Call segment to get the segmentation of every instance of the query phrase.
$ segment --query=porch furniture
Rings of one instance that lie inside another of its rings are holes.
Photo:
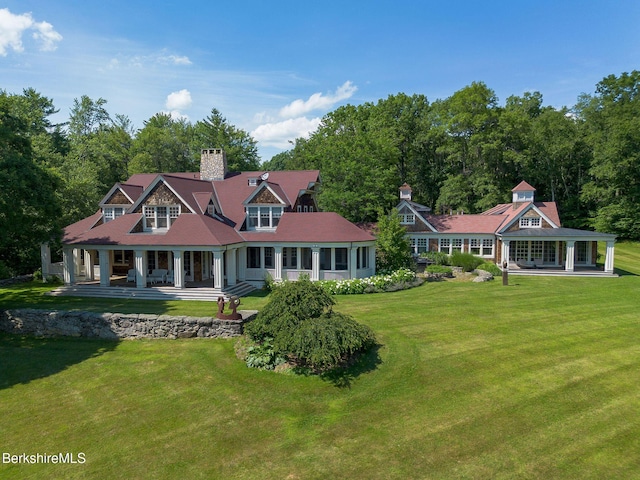
[[[127,273],[127,282],[135,282],[136,280],[136,269],[129,269]]]
[[[166,279],[165,277],[166,283],[174,284],[175,283],[174,272],[173,270],[169,270],[166,275]]]
[[[168,271],[167,269],[153,269],[151,273],[151,274],[148,275],[148,281],[153,284],[158,283],[164,283],[166,282],[166,278]]]

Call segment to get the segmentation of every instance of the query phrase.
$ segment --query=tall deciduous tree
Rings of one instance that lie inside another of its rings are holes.
[[[192,144],[195,160],[199,161],[200,150],[204,148],[223,148],[226,152],[228,171],[254,171],[260,169],[260,159],[257,148],[257,142],[245,131],[230,124],[217,109],[213,108],[207,118],[195,123]]]
[[[409,242],[406,236],[406,230],[401,224],[398,212],[393,208],[387,215],[380,209],[376,230],[376,270],[380,272],[391,272],[401,268],[409,268],[412,264],[412,259]]]
[[[132,144],[132,159],[129,164],[129,174],[140,173],[185,172],[197,170],[197,165],[194,160],[190,147],[193,132],[193,128],[190,123],[183,119],[174,119],[170,114],[159,113],[144,122],[144,126],[138,133]]]
[[[5,267],[0,269],[6,272],[8,267],[10,273],[19,274],[32,272],[39,264],[39,244],[49,240],[57,230],[60,207],[54,194],[58,185],[55,177],[48,170],[34,162],[29,131],[33,124],[29,115],[22,118],[15,115],[16,105],[20,100],[2,93],[0,97],[0,186],[0,258]]]
[[[591,179],[583,188],[583,198],[592,205],[592,224],[596,229],[617,234],[624,238],[640,239],[640,70],[618,76],[610,75],[597,84],[595,96],[582,96],[577,109],[580,118],[584,119],[589,141],[593,150],[593,160],[589,171]]]

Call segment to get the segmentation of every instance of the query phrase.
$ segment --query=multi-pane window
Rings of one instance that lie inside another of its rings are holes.
[[[312,253],[311,248],[303,247],[305,248],[301,248],[301,268],[305,270],[311,270],[312,268]]]
[[[575,263],[579,263],[583,264],[587,263],[588,255],[588,243],[584,241],[576,241],[575,244]]]
[[[451,240],[448,238],[440,238],[439,243],[439,250],[440,252],[444,252],[448,254],[450,254]]]
[[[417,252],[420,253],[428,251],[428,239],[426,238],[418,238],[417,241]]]
[[[520,228],[540,228],[541,226],[541,218],[539,217],[524,217],[520,219]]]
[[[556,262],[556,242],[546,241],[548,242],[544,242],[543,251],[543,259],[544,263],[548,263],[555,264]]]
[[[282,255],[283,261],[283,268],[288,269],[297,269],[297,247],[284,247]]]
[[[256,229],[276,228],[278,225],[283,212],[283,207],[259,206],[261,207],[247,207],[247,227],[250,229]]]
[[[463,240],[460,238],[455,238],[451,240],[451,252],[452,252],[456,251],[461,252],[463,247]]]
[[[415,224],[415,215],[413,214],[400,214],[400,223],[403,224]]]
[[[320,269],[323,270],[330,270],[332,269],[331,260],[331,248],[321,248],[320,251]]]
[[[274,248],[272,247],[264,247],[264,258],[265,268],[274,268]]]
[[[494,240],[492,239],[483,239],[482,242],[482,255],[485,256],[493,256],[494,252]]]
[[[479,239],[470,239],[469,247],[470,249],[470,253],[474,254],[475,255],[481,255],[481,245],[482,241]]]
[[[261,268],[260,255],[260,247],[247,247],[247,268]]]
[[[335,270],[347,270],[348,268],[347,248],[335,248]]]
[[[125,211],[125,207],[105,207],[103,210],[104,221],[105,223],[115,219],[119,217],[120,216],[124,215]]]
[[[173,205],[169,206],[143,206],[143,213],[145,221],[145,230],[166,229],[170,227],[180,214],[181,208],[179,205]]]
[[[358,269],[363,268],[368,268],[369,266],[369,247],[359,247],[357,250],[357,267]]]
[[[533,261],[538,262],[542,261],[543,255],[543,242],[541,241],[531,241],[531,251],[530,255],[531,255],[530,259]]]

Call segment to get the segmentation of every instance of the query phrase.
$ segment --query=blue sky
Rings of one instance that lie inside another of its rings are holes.
[[[483,81],[494,90],[502,104],[508,96],[531,91],[541,91],[546,105],[572,107],[581,93],[593,93],[597,82],[606,76],[640,68],[640,1],[441,1],[376,0],[362,1],[179,1],[9,0],[0,5],[0,88],[15,94],[30,86],[53,100],[60,112],[55,120],[66,120],[75,97],[106,98],[108,113],[127,115],[138,129],[156,112],[171,112],[196,122],[217,108],[229,122],[251,133],[257,141],[263,161],[288,147],[290,141],[315,129],[323,115],[342,105],[376,101],[398,92],[425,94],[430,101],[445,98],[474,81]]]

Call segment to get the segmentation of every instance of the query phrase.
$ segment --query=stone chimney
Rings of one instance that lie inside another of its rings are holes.
[[[223,180],[227,172],[227,165],[226,154],[224,150],[220,148],[215,148],[211,149],[201,149],[200,178],[203,180]]]
[[[410,201],[411,201],[412,197],[412,190],[410,186],[405,182],[399,189],[400,191],[400,199],[404,199]]]

